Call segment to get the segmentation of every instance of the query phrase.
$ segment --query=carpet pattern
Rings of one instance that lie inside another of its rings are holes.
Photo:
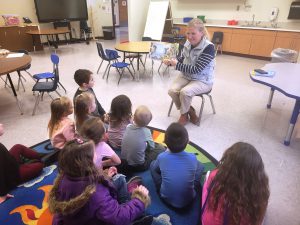
[[[10,192],[11,194],[15,195],[15,197],[6,201],[0,205],[0,224],[12,224],[17,225],[21,224],[34,225],[48,225],[52,224],[52,216],[49,211],[47,202],[48,196],[53,184],[53,182],[58,173],[57,169],[55,165],[44,168],[43,174],[39,177],[18,187]],[[199,224],[201,198],[198,194],[193,203],[186,210],[175,210],[165,205],[161,200],[155,190],[154,184],[149,171],[135,174],[141,176],[142,176],[144,185],[148,188],[150,193],[152,202],[150,206],[147,208],[146,213],[156,216],[164,213],[170,215],[172,225],[180,225],[184,224],[195,225]],[[217,164],[216,160],[200,147],[191,142],[186,146],[186,151],[195,154],[197,158],[205,167],[205,172],[214,169]],[[31,147],[40,152],[51,152],[52,150],[49,140],[47,140]],[[155,128],[149,127],[152,131],[153,139],[155,142],[163,144],[164,136],[164,131]]]

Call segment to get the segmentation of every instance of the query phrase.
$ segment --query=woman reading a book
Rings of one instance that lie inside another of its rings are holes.
[[[174,66],[176,70],[182,71],[181,73],[173,82],[168,92],[175,104],[178,110],[180,110],[181,115],[178,121],[180,124],[185,125],[190,120],[192,123],[197,124],[199,119],[195,112],[195,110],[191,105],[193,96],[208,92],[212,88],[213,82],[213,75],[215,63],[215,49],[213,44],[208,39],[207,31],[203,23],[200,19],[195,18],[188,23],[186,35],[187,39],[183,49],[182,56],[176,59],[167,59],[163,60],[164,64]]]

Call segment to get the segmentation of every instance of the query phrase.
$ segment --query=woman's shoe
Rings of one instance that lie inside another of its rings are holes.
[[[190,118],[190,120],[193,124],[198,125],[199,121],[199,118],[196,114],[195,110],[191,105],[190,108],[188,112],[188,114]]]
[[[181,114],[180,119],[179,117],[178,123],[184,126],[185,125],[187,124],[189,120],[188,117],[188,113],[184,113],[186,114]]]

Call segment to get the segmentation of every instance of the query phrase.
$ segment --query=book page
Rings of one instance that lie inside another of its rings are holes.
[[[157,42],[153,42],[151,43],[150,54],[150,58],[152,58],[154,60],[159,60],[176,58],[178,52],[179,44],[177,43],[173,43]]]

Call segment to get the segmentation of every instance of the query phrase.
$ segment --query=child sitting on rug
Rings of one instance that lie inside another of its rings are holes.
[[[125,170],[134,171],[144,171],[148,169],[152,161],[155,160],[158,154],[164,151],[163,147],[159,148],[155,148],[155,145],[152,136],[151,131],[146,127],[152,119],[152,114],[148,107],[142,105],[137,108],[134,114],[133,123],[128,125],[125,132],[122,140],[121,153],[121,158],[124,159],[127,164],[126,169],[122,169],[122,173]]]
[[[98,169],[109,168],[104,170],[104,174],[111,173],[116,174],[110,179],[114,185],[118,192],[118,201],[121,203],[128,201],[128,192],[132,192],[132,189],[142,184],[142,178],[137,176],[132,177],[127,183],[124,175],[119,173],[118,172],[116,167],[109,167],[114,165],[118,165],[122,162],[119,157],[106,142],[102,141],[105,134],[105,129],[103,123],[100,118],[94,117],[85,121],[82,126],[81,131],[81,135],[84,137],[92,140],[96,146],[95,147],[94,163]]]
[[[75,138],[75,128],[74,123],[68,116],[72,114],[73,112],[73,108],[71,100],[67,97],[62,97],[54,99],[51,103],[51,117],[49,122],[48,125],[49,136],[51,141],[52,146],[57,149],[62,149],[67,141],[72,140]]]
[[[8,198],[15,197],[7,193],[21,183],[22,183],[30,180],[38,176],[41,172],[44,166],[44,165],[40,160],[42,155],[33,150],[29,148],[19,144],[15,145],[8,151],[4,145],[0,143],[0,204]],[[0,136],[2,136],[4,132],[3,124],[0,124]],[[29,159],[28,163],[24,162],[24,158]]]
[[[61,224],[69,225],[90,224],[97,224],[101,225],[110,224],[127,225],[142,215],[150,201],[147,189],[143,186],[138,186],[132,193],[131,200],[120,205],[116,198],[116,191],[111,184],[96,167],[93,161],[95,148],[93,141],[76,139],[67,143],[64,149],[59,156],[59,174],[49,195],[49,209],[54,215],[52,225]]]
[[[76,129],[80,134],[80,131],[81,127],[84,122],[85,121],[90,118],[93,118],[92,112],[95,110],[96,106],[95,100],[94,96],[90,93],[88,91],[77,96],[75,99],[74,111],[76,124]]]
[[[121,147],[121,142],[127,125],[132,122],[132,104],[129,98],[125,95],[121,95],[117,96],[112,100],[111,105],[110,112],[108,118],[109,123],[108,130],[107,135],[108,133],[108,142],[113,149],[120,149]]]
[[[81,128],[81,132],[80,134],[85,137],[94,141],[95,147],[95,156],[94,160],[96,167],[100,168],[105,167],[117,165],[121,163],[121,161],[119,157],[109,145],[104,141],[103,140],[105,133],[105,128],[103,123],[100,118],[95,117],[89,119],[84,122]]]
[[[185,127],[177,123],[172,123],[167,129],[165,135],[165,141],[164,141],[168,148],[166,151],[157,156],[157,160],[153,161],[150,166],[151,175],[161,198],[168,204],[176,208],[182,208],[190,204],[196,195],[196,191],[201,192],[201,185],[200,183],[201,177],[204,167],[197,159],[195,155],[184,151],[189,141],[188,133]]]
[[[75,72],[74,77],[75,82],[79,85],[79,87],[76,92],[73,99],[74,104],[75,106],[75,100],[77,96],[83,93],[91,93],[94,97],[95,103],[95,107],[93,111],[90,113],[94,116],[99,117],[104,121],[106,113],[104,109],[103,109],[96,96],[94,91],[92,89],[95,83],[93,76],[93,74],[91,71],[84,69],[79,69]]]
[[[218,225],[222,224],[243,225],[253,224],[258,225],[262,224],[268,203],[269,195],[270,195],[268,177],[265,171],[263,162],[261,156],[253,146],[247,143],[238,142],[225,151],[216,169],[211,172],[203,187],[202,204],[202,225]]]

